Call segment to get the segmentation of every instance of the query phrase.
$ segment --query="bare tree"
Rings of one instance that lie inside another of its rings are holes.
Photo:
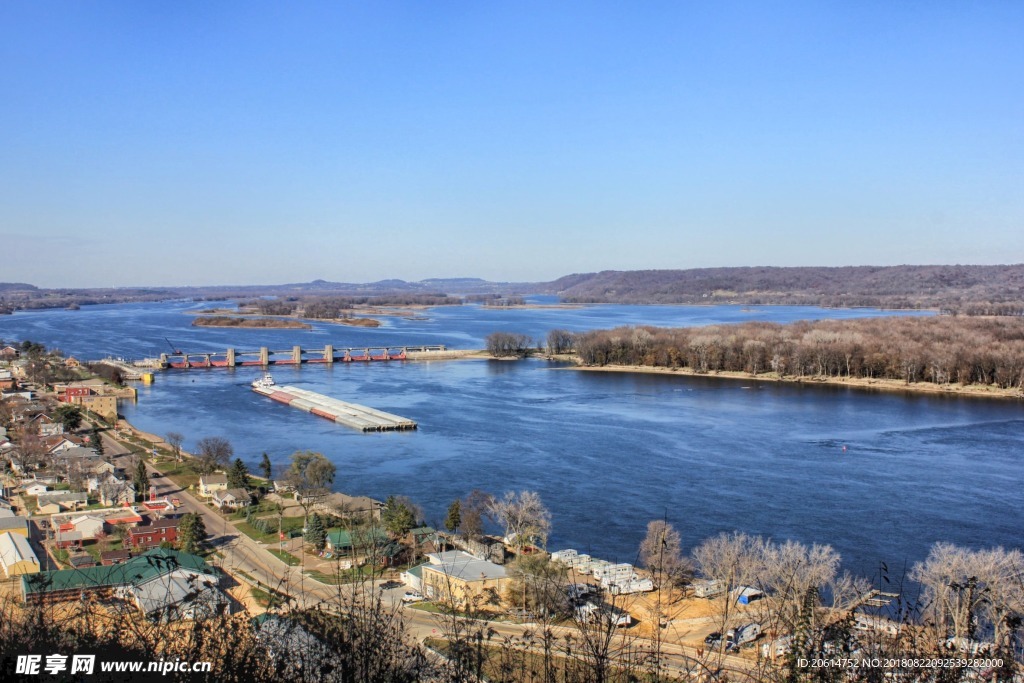
[[[226,467],[234,453],[233,448],[229,442],[223,437],[204,437],[197,444],[199,463],[202,472],[208,474],[219,468]]]
[[[466,497],[460,506],[461,522],[461,530],[467,539],[476,540],[483,535],[485,518],[488,514],[494,499],[493,495],[475,488]]]
[[[732,605],[735,599],[733,589],[756,582],[761,569],[765,547],[764,541],[759,537],[753,537],[736,531],[731,534],[723,533],[702,542],[692,553],[703,577],[719,583],[722,589],[720,597],[716,598],[718,602],[719,632],[725,633],[733,618]],[[718,651],[724,655],[725,639],[723,636]]]
[[[840,556],[831,546],[815,544],[809,547],[796,541],[789,540],[780,544],[766,543],[763,547],[761,571],[758,577],[759,587],[764,589],[768,605],[774,618],[784,632],[792,632],[811,599],[817,604],[820,589],[833,583],[840,563]]]
[[[543,548],[546,544],[551,525],[551,515],[536,492],[528,491],[521,491],[517,494],[510,491],[502,498],[493,500],[489,509],[496,522],[504,527],[506,541],[517,549],[517,555],[526,544],[535,544]]]
[[[925,561],[914,565],[910,577],[924,586],[927,611],[937,628],[940,637],[951,637],[961,642],[972,641],[980,635],[991,636],[998,644],[1005,639],[1012,624],[1012,617],[1024,614],[1024,556],[1019,550],[989,549],[976,551],[946,543],[935,543]]]
[[[682,554],[682,545],[680,533],[670,524],[663,520],[654,520],[648,523],[647,534],[640,544],[639,553],[640,562],[652,572],[652,577],[659,588],[682,584],[691,579],[693,574],[693,563]]]
[[[320,453],[306,450],[293,453],[291,457],[291,465],[285,476],[286,482],[294,489],[296,499],[303,508],[307,527],[310,509],[330,492],[330,487],[334,480],[336,470],[335,465]]]
[[[175,458],[175,462],[181,462],[182,448],[185,436],[180,433],[173,431],[166,433],[165,440],[170,447]]]

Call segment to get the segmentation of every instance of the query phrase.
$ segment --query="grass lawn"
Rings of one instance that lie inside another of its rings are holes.
[[[335,585],[377,580],[383,578],[383,572],[379,569],[375,569],[367,565],[346,570],[339,570],[331,572],[324,572],[317,570],[307,572],[311,577],[325,584]]]
[[[58,563],[63,566],[68,566],[68,558],[69,554],[67,549],[54,549],[51,554]]]
[[[186,460],[181,463],[169,463],[161,468],[162,473],[184,489],[188,489],[193,486],[198,484],[200,476],[191,463]]]
[[[290,566],[296,566],[301,564],[301,559],[287,552],[275,549],[268,549],[270,553]]]
[[[268,609],[274,606],[280,605],[285,603],[287,599],[283,596],[275,591],[270,591],[255,587],[251,587],[250,592],[254,600],[263,607]]]
[[[259,531],[246,522],[242,521],[233,524],[237,529],[251,538],[259,542],[269,543],[274,542],[279,540],[278,535],[277,524],[275,523],[271,532],[265,533]],[[282,518],[281,531],[287,535],[290,531],[297,530],[301,530],[303,523],[302,518]],[[271,519],[276,521],[276,515],[271,515],[262,519]]]

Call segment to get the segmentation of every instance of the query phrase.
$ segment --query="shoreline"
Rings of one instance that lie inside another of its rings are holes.
[[[698,373],[688,368],[673,368],[645,366],[608,365],[602,366],[587,366],[578,364],[572,367],[556,369],[592,372],[608,372],[650,374],[732,380],[765,383],[781,383],[814,386],[834,386],[864,390],[894,392],[925,395],[1024,400],[1024,391],[977,385],[962,386],[954,384],[938,385],[926,382],[907,384],[900,380],[856,378],[796,376],[778,377],[769,373],[754,375],[742,372],[726,371]]]

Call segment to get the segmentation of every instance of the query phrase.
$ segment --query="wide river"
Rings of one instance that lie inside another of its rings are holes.
[[[550,548],[572,547],[609,560],[633,561],[648,520],[665,517],[681,531],[687,548],[720,531],[740,530],[770,537],[831,544],[843,555],[843,567],[870,578],[883,560],[893,574],[923,558],[936,540],[978,546],[1022,547],[1024,472],[1024,406],[1020,402],[864,392],[850,389],[651,375],[579,372],[542,361],[465,360],[274,368],[275,380],[414,418],[420,429],[407,433],[363,434],[273,402],[248,390],[256,368],[161,372],[153,387],[141,387],[138,404],[122,404],[123,415],[140,429],[159,434],[182,431],[188,447],[204,436],[225,436],[253,469],[264,450],[281,469],[296,449],[323,451],[337,466],[336,490],[383,499],[390,494],[407,495],[422,506],[429,523],[439,526],[450,502],[476,488],[492,492],[537,490],[554,515]],[[0,317],[0,338],[36,340],[81,358],[153,356],[174,346],[192,352],[238,349],[380,345],[444,343],[454,348],[481,348],[488,333],[501,329],[541,337],[556,326],[577,331],[627,324],[698,325],[756,320],[783,321],[892,314],[876,311],[778,307],[595,306],[501,311],[469,306],[429,309],[413,319],[384,318],[383,327],[371,329],[322,324],[309,331],[193,328],[189,312],[214,304],[178,302],[32,312]]]

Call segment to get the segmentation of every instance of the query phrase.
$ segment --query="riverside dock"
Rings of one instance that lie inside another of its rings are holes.
[[[306,390],[291,386],[262,385],[257,381],[253,385],[253,391],[277,401],[346,426],[365,432],[372,431],[392,431],[417,429],[417,425],[415,421],[389,413],[364,406],[347,402]]]

